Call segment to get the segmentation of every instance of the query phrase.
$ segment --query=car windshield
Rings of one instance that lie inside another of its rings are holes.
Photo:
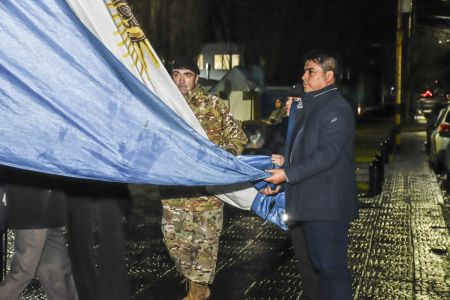
[[[436,126],[441,123],[442,120],[444,116],[448,110],[449,109],[445,109],[441,110],[437,119],[435,125]]]
[[[448,113],[447,112],[445,119],[445,123],[450,123],[450,114]],[[448,110],[449,109],[445,110],[448,111]]]

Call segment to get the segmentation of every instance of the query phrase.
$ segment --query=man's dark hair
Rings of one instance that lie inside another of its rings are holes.
[[[331,71],[334,73],[334,77],[337,82],[340,77],[340,67],[338,59],[338,55],[330,53],[321,51],[313,51],[308,53],[305,57],[305,62],[308,61],[312,61],[320,66],[324,72]]]

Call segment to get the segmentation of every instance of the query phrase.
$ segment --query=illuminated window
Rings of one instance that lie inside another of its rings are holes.
[[[230,55],[228,54],[215,54],[214,57],[214,69],[219,70],[229,70],[230,68]],[[232,61],[231,67],[234,67],[239,65],[240,61],[240,55],[238,54],[233,54],[231,55]]]
[[[200,54],[198,57],[197,62],[198,68],[201,70],[203,70],[204,60],[203,54]]]
[[[221,54],[215,54],[214,57],[214,69],[219,70],[227,69],[226,68],[225,64],[224,66],[223,55]]]
[[[232,57],[232,68],[239,65],[240,63],[240,55],[238,54],[233,54]]]

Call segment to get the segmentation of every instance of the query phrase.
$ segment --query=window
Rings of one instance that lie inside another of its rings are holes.
[[[197,59],[197,65],[200,70],[203,70],[204,61],[204,57],[203,54],[200,54]]]
[[[225,65],[224,66],[223,55],[221,54],[215,54],[214,57],[214,69],[219,70],[227,69]]]
[[[215,54],[214,57],[214,69],[219,70],[229,70],[230,68],[230,55],[228,54]],[[232,61],[231,64],[231,68],[239,65],[240,61],[240,55],[238,54],[232,54],[231,57]]]
[[[240,55],[238,54],[233,54],[232,57],[232,68],[239,65],[240,63]]]

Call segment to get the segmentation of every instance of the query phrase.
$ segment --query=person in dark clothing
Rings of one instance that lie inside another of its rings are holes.
[[[289,229],[289,233],[294,251],[298,260],[298,266],[301,277],[302,299],[314,300],[319,299],[320,281],[319,274],[312,264],[302,225],[300,222],[288,222]],[[292,133],[297,114],[303,109],[301,98],[304,94],[302,84],[298,83],[288,91],[288,99],[286,103],[286,109],[289,118],[287,132],[285,141],[285,145],[289,145],[292,138]],[[283,166],[285,162],[285,158],[288,154],[286,153],[287,149],[285,149],[284,155],[276,154],[272,154],[272,163],[279,166]],[[281,185],[277,187],[281,189]],[[268,189],[270,192],[270,187]]]
[[[305,95],[302,98],[302,108],[298,113],[294,124],[293,135],[288,147],[285,165],[279,169],[267,170],[273,175],[265,180],[275,184],[286,182],[286,211],[291,228],[291,236],[294,242],[307,243],[310,258],[314,267],[319,272],[320,286],[317,292],[321,299],[334,300],[345,300],[352,299],[351,276],[347,266],[348,233],[350,222],[358,216],[358,205],[354,170],[354,114],[350,105],[339,93],[335,84],[338,67],[337,59],[332,55],[324,53],[313,53],[307,57],[302,78]],[[302,232],[304,236],[304,241],[300,241]],[[294,225],[298,223],[300,227]]]
[[[13,300],[17,299],[36,274],[49,300],[73,300],[78,299],[76,288],[72,274],[71,265],[62,228],[66,220],[66,201],[61,179],[54,176],[5,167],[0,170],[2,184],[4,184],[7,202],[8,225],[13,231],[15,237],[14,244],[15,251],[11,263],[9,272],[0,284],[0,299]]]
[[[283,108],[283,103],[282,99],[276,99],[275,101],[275,105],[274,109],[271,113],[268,119],[268,122],[271,124],[277,124],[282,122],[285,117],[287,117],[287,112],[285,108],[284,106]]]
[[[125,234],[124,222],[128,215],[131,203],[131,197],[126,184],[81,180],[71,185],[68,195],[70,209],[68,226],[69,249],[73,267],[73,272],[80,300],[124,300],[129,299],[129,284],[125,261]],[[94,251],[96,241],[98,236],[98,252]]]

